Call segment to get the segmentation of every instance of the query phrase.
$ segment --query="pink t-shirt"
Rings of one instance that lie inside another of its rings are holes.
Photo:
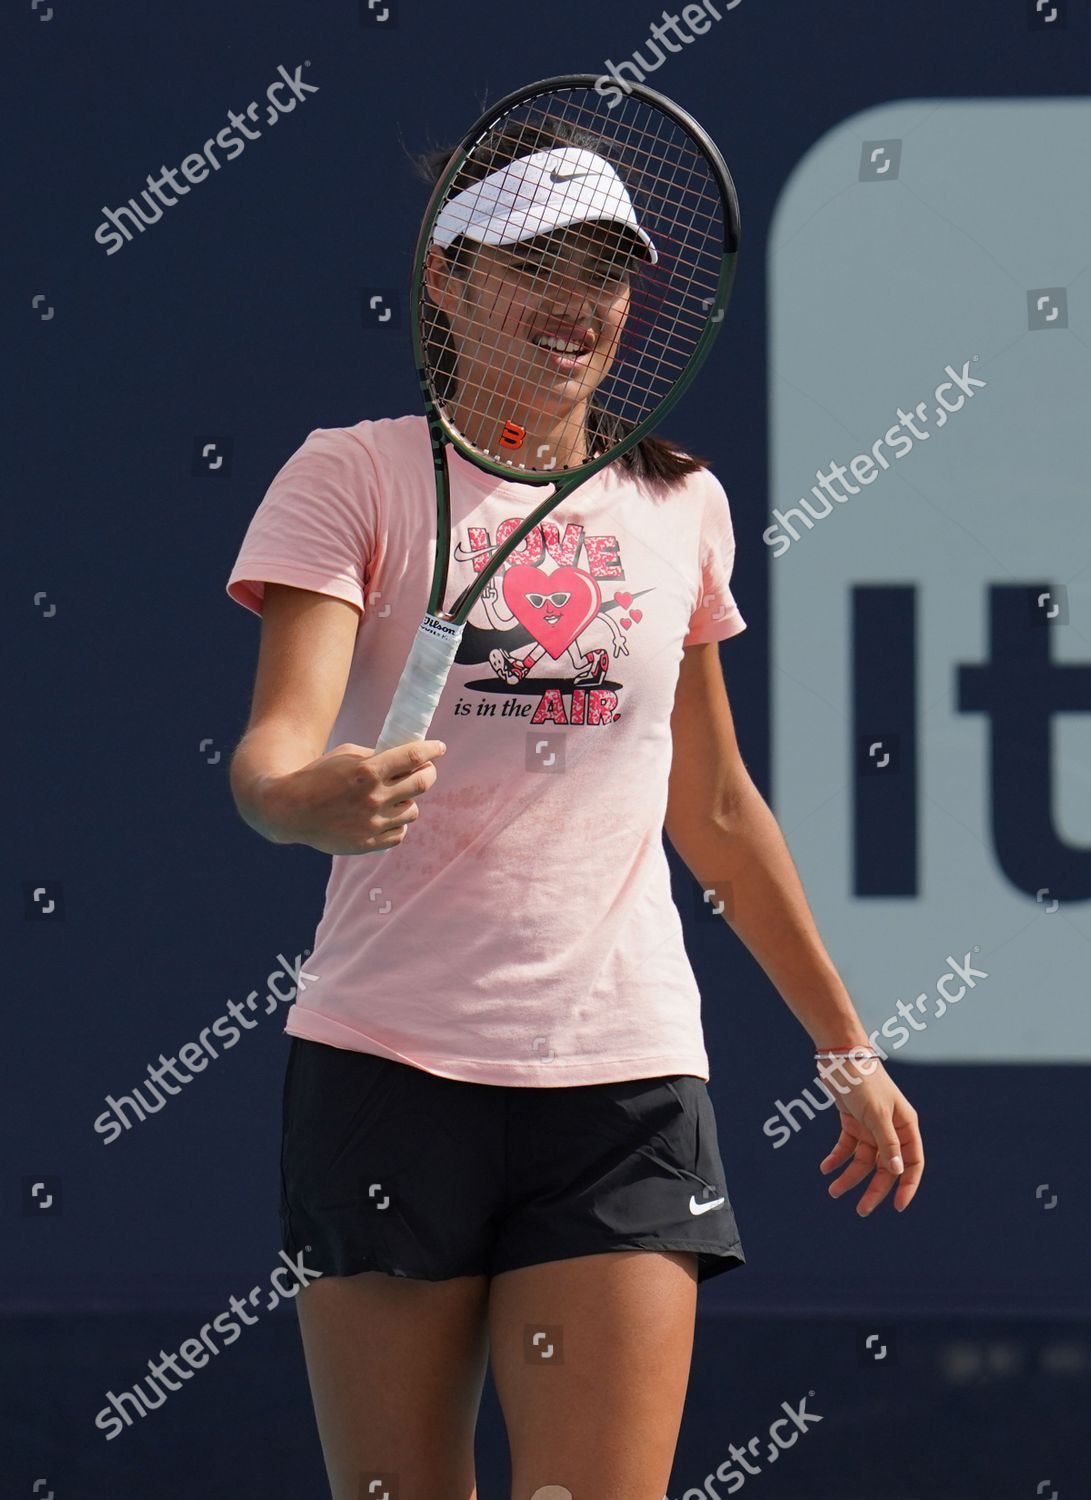
[[[735,541],[726,494],[707,469],[659,493],[629,478],[616,462],[594,475],[522,542],[472,609],[429,734],[449,747],[402,845],[375,855],[335,856],[304,982],[285,1019],[288,1034],[401,1061],[456,1080],[533,1086],[578,1085],[681,1073],[709,1079],[698,988],[685,950],[662,839],[672,748],[670,720],[683,646],[732,637],[746,626],[729,589]],[[313,431],[282,467],[253,516],[227,584],[229,596],[260,615],[267,580],[347,599],[362,611],[344,698],[328,743],[374,746],[428,601],[436,543],[435,488],[426,419],[413,415]],[[452,551],[444,608],[449,608],[488,556],[548,492],[488,476],[450,448]]]

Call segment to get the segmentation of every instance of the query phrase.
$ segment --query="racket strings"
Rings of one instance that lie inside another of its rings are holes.
[[[638,256],[632,232],[578,218],[574,225],[544,234],[533,203],[511,218],[509,229],[526,229],[526,237],[488,250],[490,272],[478,304],[462,299],[463,340],[473,347],[473,359],[463,358],[448,318],[422,293],[421,322],[426,332],[427,372],[437,403],[461,412],[461,435],[488,457],[525,469],[551,470],[557,463],[503,441],[557,384],[558,377],[528,350],[529,330],[582,328],[589,314],[607,339],[611,328],[601,315],[616,286],[628,289],[628,304],[611,346],[596,345],[597,382],[588,381],[587,436],[620,440],[661,403],[685,367],[705,331],[721,273],[725,238],[724,209],[719,186],[705,153],[676,120],[647,101],[631,96],[613,113],[590,88],[571,88],[536,98],[497,120],[472,148],[436,211],[461,194],[465,229],[473,228],[476,208],[485,204],[485,178],[501,167],[539,151],[572,148],[604,157],[620,178],[640,225],[654,242],[660,260],[654,267]],[[472,266],[481,250],[471,237],[455,244]],[[586,264],[571,270],[571,245],[583,245]],[[586,201],[572,182],[573,211]],[[513,269],[527,260],[534,263],[534,275]]]
[[[705,167],[703,188],[706,197],[712,197],[708,192],[708,171],[703,159],[691,149],[689,153],[690,163],[683,163],[676,176],[678,191],[674,200],[672,216],[667,229],[667,236],[677,248],[679,241],[677,229],[682,214],[686,213],[692,230],[695,225],[695,216],[692,207],[685,202],[685,192],[695,190],[680,179],[682,170],[693,176],[692,161],[698,161]],[[691,290],[698,270],[705,269],[706,290],[710,296],[716,285],[715,275],[718,271],[718,264],[709,265],[707,256],[704,267],[700,267],[695,259],[689,259],[675,248],[675,282],[683,275],[688,275]],[[660,312],[671,311],[673,315],[672,333],[676,336],[683,326],[697,333],[704,326],[701,318],[685,318],[687,304],[679,299],[670,307],[669,298],[661,298]],[[637,327],[642,323],[649,327],[654,325],[653,319],[642,318],[639,299],[630,311],[630,327]],[[715,224],[717,245],[721,234],[719,204],[717,198],[714,203],[717,212],[705,215],[709,222]],[[512,156],[519,156],[519,146],[536,146],[540,144],[540,134],[536,131],[535,138],[517,144]],[[657,113],[657,133],[653,139],[658,139],[666,116]],[[650,150],[648,154],[658,160],[664,159],[661,152]],[[616,252],[611,258],[616,266],[620,263],[620,258]],[[578,140],[580,135],[572,131],[570,138]],[[651,347],[656,341],[649,337],[646,342]],[[662,174],[656,173],[656,182],[661,182]],[[480,191],[481,180],[476,185]]]
[[[638,186],[647,198],[665,197],[664,184],[670,183],[670,196],[696,214],[697,207],[684,204],[685,194],[692,193],[699,203],[710,205],[705,216],[711,223],[719,218],[717,194],[707,192],[711,178],[704,155],[667,115],[640,100],[638,105],[647,118],[656,117],[655,134],[646,126],[639,130],[630,125],[623,135],[615,130],[612,138],[603,126],[614,121],[615,116],[587,111],[588,130],[572,123],[571,92],[550,97],[557,102],[554,111],[535,118],[532,112],[520,121],[513,112],[481,139],[487,142],[496,134],[518,147],[513,154],[497,151],[493,161],[487,154],[470,155],[448,190],[448,198],[483,187],[483,176],[523,155],[558,146],[572,146],[606,156],[630,185],[638,175]],[[668,143],[660,132],[664,123],[675,132]],[[674,157],[653,148],[670,143]],[[686,170],[698,185],[687,185],[681,178]],[[564,132],[563,139],[552,138],[553,131]]]

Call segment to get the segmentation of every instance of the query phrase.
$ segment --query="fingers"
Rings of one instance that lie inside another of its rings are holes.
[[[381,769],[378,793],[382,806],[388,811],[394,808],[404,812],[403,804],[427,791],[434,783],[438,774],[433,761],[441,758],[447,747],[439,740],[424,740],[393,747],[382,755],[385,762]]]
[[[824,1173],[828,1173],[849,1159],[852,1155],[856,1145],[855,1139],[843,1131],[836,1145],[820,1164],[820,1170]]]
[[[830,1197],[839,1198],[863,1181],[876,1167],[875,1152],[874,1148],[863,1141],[856,1143],[853,1162],[828,1188]],[[878,1174],[857,1208],[858,1213],[870,1212],[870,1208],[865,1210],[864,1205],[867,1201],[869,1194],[873,1194],[877,1184],[885,1174]],[[885,1194],[881,1194],[874,1199],[876,1203]]]
[[[914,1110],[910,1112],[907,1118],[898,1128],[903,1150],[904,1167],[895,1196],[895,1209],[900,1212],[906,1208],[914,1196],[922,1178],[925,1162],[923,1146]]]
[[[865,1218],[885,1199],[897,1183],[893,1206],[900,1212],[906,1208],[916,1193],[923,1173],[924,1155],[915,1113],[910,1110],[904,1118],[896,1120],[892,1117],[871,1131],[876,1140],[855,1139],[844,1129],[835,1147],[819,1166],[824,1173],[833,1170],[852,1157],[852,1163],[829,1187],[830,1197],[841,1197],[871,1174],[875,1174],[857,1206],[857,1214]]]
[[[879,1166],[877,1162],[873,1162],[875,1174],[857,1205],[856,1213],[861,1217],[866,1217],[886,1198],[897,1178],[888,1171]]]
[[[916,1157],[910,1154],[912,1148],[905,1148],[905,1169],[898,1184],[894,1201],[895,1210],[902,1212],[912,1200],[918,1188],[923,1172],[924,1165],[923,1150]]]
[[[350,804],[346,810],[352,833],[360,816],[364,819],[361,845],[346,852],[370,853],[389,848],[403,840],[410,824],[420,818],[420,809],[414,799],[423,795],[435,783],[438,774],[434,762],[446,752],[446,743],[437,739],[408,741],[377,753],[369,748],[346,744],[336,748],[339,752],[352,754],[364,763],[352,766],[346,801]]]
[[[875,1175],[857,1206],[858,1216],[866,1217],[887,1197],[896,1180],[903,1170],[903,1161],[901,1153],[901,1144],[891,1119],[887,1121],[875,1132],[880,1142],[871,1152]]]
[[[883,1139],[878,1143],[877,1150],[878,1161],[885,1170],[896,1176],[903,1172],[903,1162],[901,1154],[901,1144],[892,1120],[885,1123],[883,1134]]]
[[[395,746],[381,753],[383,779],[389,782],[398,781],[419,770],[429,762],[442,756],[446,750],[444,742],[437,739],[426,739]]]

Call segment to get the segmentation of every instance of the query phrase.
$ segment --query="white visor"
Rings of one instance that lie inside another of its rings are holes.
[[[437,216],[431,241],[445,247],[461,234],[479,243],[495,246],[507,245],[580,222],[595,220],[613,221],[631,229],[646,248],[648,262],[655,265],[659,256],[651,239],[638,223],[632,202],[615,169],[604,157],[585,149],[566,147],[537,152],[500,168],[451,198]]]

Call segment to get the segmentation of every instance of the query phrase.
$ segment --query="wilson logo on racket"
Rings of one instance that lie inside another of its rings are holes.
[[[500,445],[512,449],[517,449],[521,447],[526,435],[526,429],[518,424],[509,420],[505,424],[499,440]]]

